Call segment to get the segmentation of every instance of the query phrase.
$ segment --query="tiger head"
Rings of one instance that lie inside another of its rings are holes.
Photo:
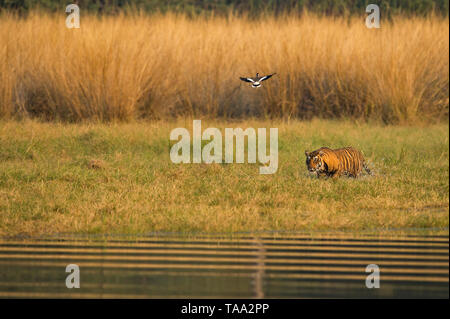
[[[324,161],[322,157],[323,157],[324,153],[323,151],[315,151],[311,152],[305,151],[306,159],[306,164],[309,172],[318,172],[316,173],[324,172],[326,169]]]

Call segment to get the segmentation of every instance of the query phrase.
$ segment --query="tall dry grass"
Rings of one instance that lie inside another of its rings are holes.
[[[64,15],[39,15],[35,13],[24,19],[6,14],[0,16],[0,117],[32,116],[73,121],[86,119],[103,120],[127,120],[137,118],[167,118],[177,116],[234,117],[280,117],[284,118],[345,117],[380,120],[390,123],[400,123],[438,120],[449,116],[449,18],[394,18],[392,22],[382,21],[382,29],[366,29],[363,18],[322,18],[314,16],[270,18],[255,22],[241,17],[190,19],[180,15],[95,17],[81,15],[81,29],[66,29]],[[278,72],[259,89],[253,89],[239,80],[239,76],[257,73]]]

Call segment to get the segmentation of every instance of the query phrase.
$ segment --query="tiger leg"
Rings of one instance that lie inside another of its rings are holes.
[[[327,174],[322,172],[317,172],[317,178],[320,179],[322,177],[327,176]]]
[[[340,177],[340,175],[341,175],[339,171],[336,171],[334,172],[329,175],[332,179],[336,179]]]

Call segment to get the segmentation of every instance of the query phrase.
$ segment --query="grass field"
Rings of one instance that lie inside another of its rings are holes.
[[[237,16],[188,19],[185,15],[122,15],[97,17],[82,13],[80,29],[67,29],[65,25],[66,14],[49,15],[33,12],[25,19],[4,12],[0,17],[0,118],[35,117],[68,121],[94,120],[109,121],[124,121],[144,118],[169,120],[181,116],[219,118],[294,118],[309,119],[313,117],[367,119],[388,123],[436,123],[449,117],[449,19],[439,16],[382,18],[380,29],[368,29],[364,22],[366,15],[347,17],[321,17],[305,14],[300,18],[294,15],[275,17],[267,16],[257,22]],[[239,76],[252,76],[256,73],[278,73],[260,89],[254,90],[239,80]]]
[[[288,122],[248,120],[244,122],[231,122],[202,120],[202,128],[217,127],[223,132],[225,127],[279,127],[279,169],[274,175],[259,175],[258,164],[173,164],[169,158],[169,134],[174,127],[191,127],[193,120],[180,120],[172,122],[137,122],[117,124],[74,124],[44,123],[28,121],[0,121],[0,236],[37,235],[61,233],[120,234],[142,234],[155,231],[225,233],[270,230],[298,231],[349,230],[353,231],[445,227],[449,226],[449,124],[425,126],[386,126],[345,121],[292,121]],[[335,147],[351,145],[362,150],[377,176],[373,177],[365,175],[358,179],[318,180],[307,172],[304,161],[304,149],[312,150],[325,145]]]

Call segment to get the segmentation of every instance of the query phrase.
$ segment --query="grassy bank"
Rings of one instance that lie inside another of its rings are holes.
[[[66,29],[65,24],[66,14],[52,15],[32,13],[24,19],[8,14],[0,15],[0,118],[37,117],[75,121],[86,119],[102,120],[167,119],[179,116],[235,118],[257,117],[262,118],[362,118],[388,123],[404,123],[437,122],[449,116],[449,19],[437,16],[419,17],[396,17],[390,21],[382,19],[380,29],[366,29],[363,15],[355,17],[318,17],[305,14],[300,18],[295,16],[265,17],[257,23],[244,17],[234,16],[190,19],[185,16],[172,14],[148,16],[144,15],[95,17],[83,13],[80,29]],[[239,76],[252,76],[257,72],[263,74],[277,72],[276,76],[264,83],[263,88],[255,90],[239,80]]]
[[[360,231],[368,229],[449,227],[449,124],[426,126],[384,126],[332,121],[292,122],[288,123],[261,121],[231,122],[202,121],[202,128],[213,126],[224,132],[224,127],[279,127],[279,169],[274,175],[258,175],[259,164],[172,164],[169,157],[169,132],[176,127],[191,127],[192,120],[187,121],[119,124],[68,124],[0,121],[0,236],[11,236],[21,234],[38,235],[64,232],[87,233],[139,234],[155,231],[194,232],[230,232],[272,230],[351,230]],[[319,180],[309,175],[304,165],[304,149],[311,150],[325,145],[336,147],[352,145],[363,151],[375,173],[375,177],[363,176],[359,179]]]

